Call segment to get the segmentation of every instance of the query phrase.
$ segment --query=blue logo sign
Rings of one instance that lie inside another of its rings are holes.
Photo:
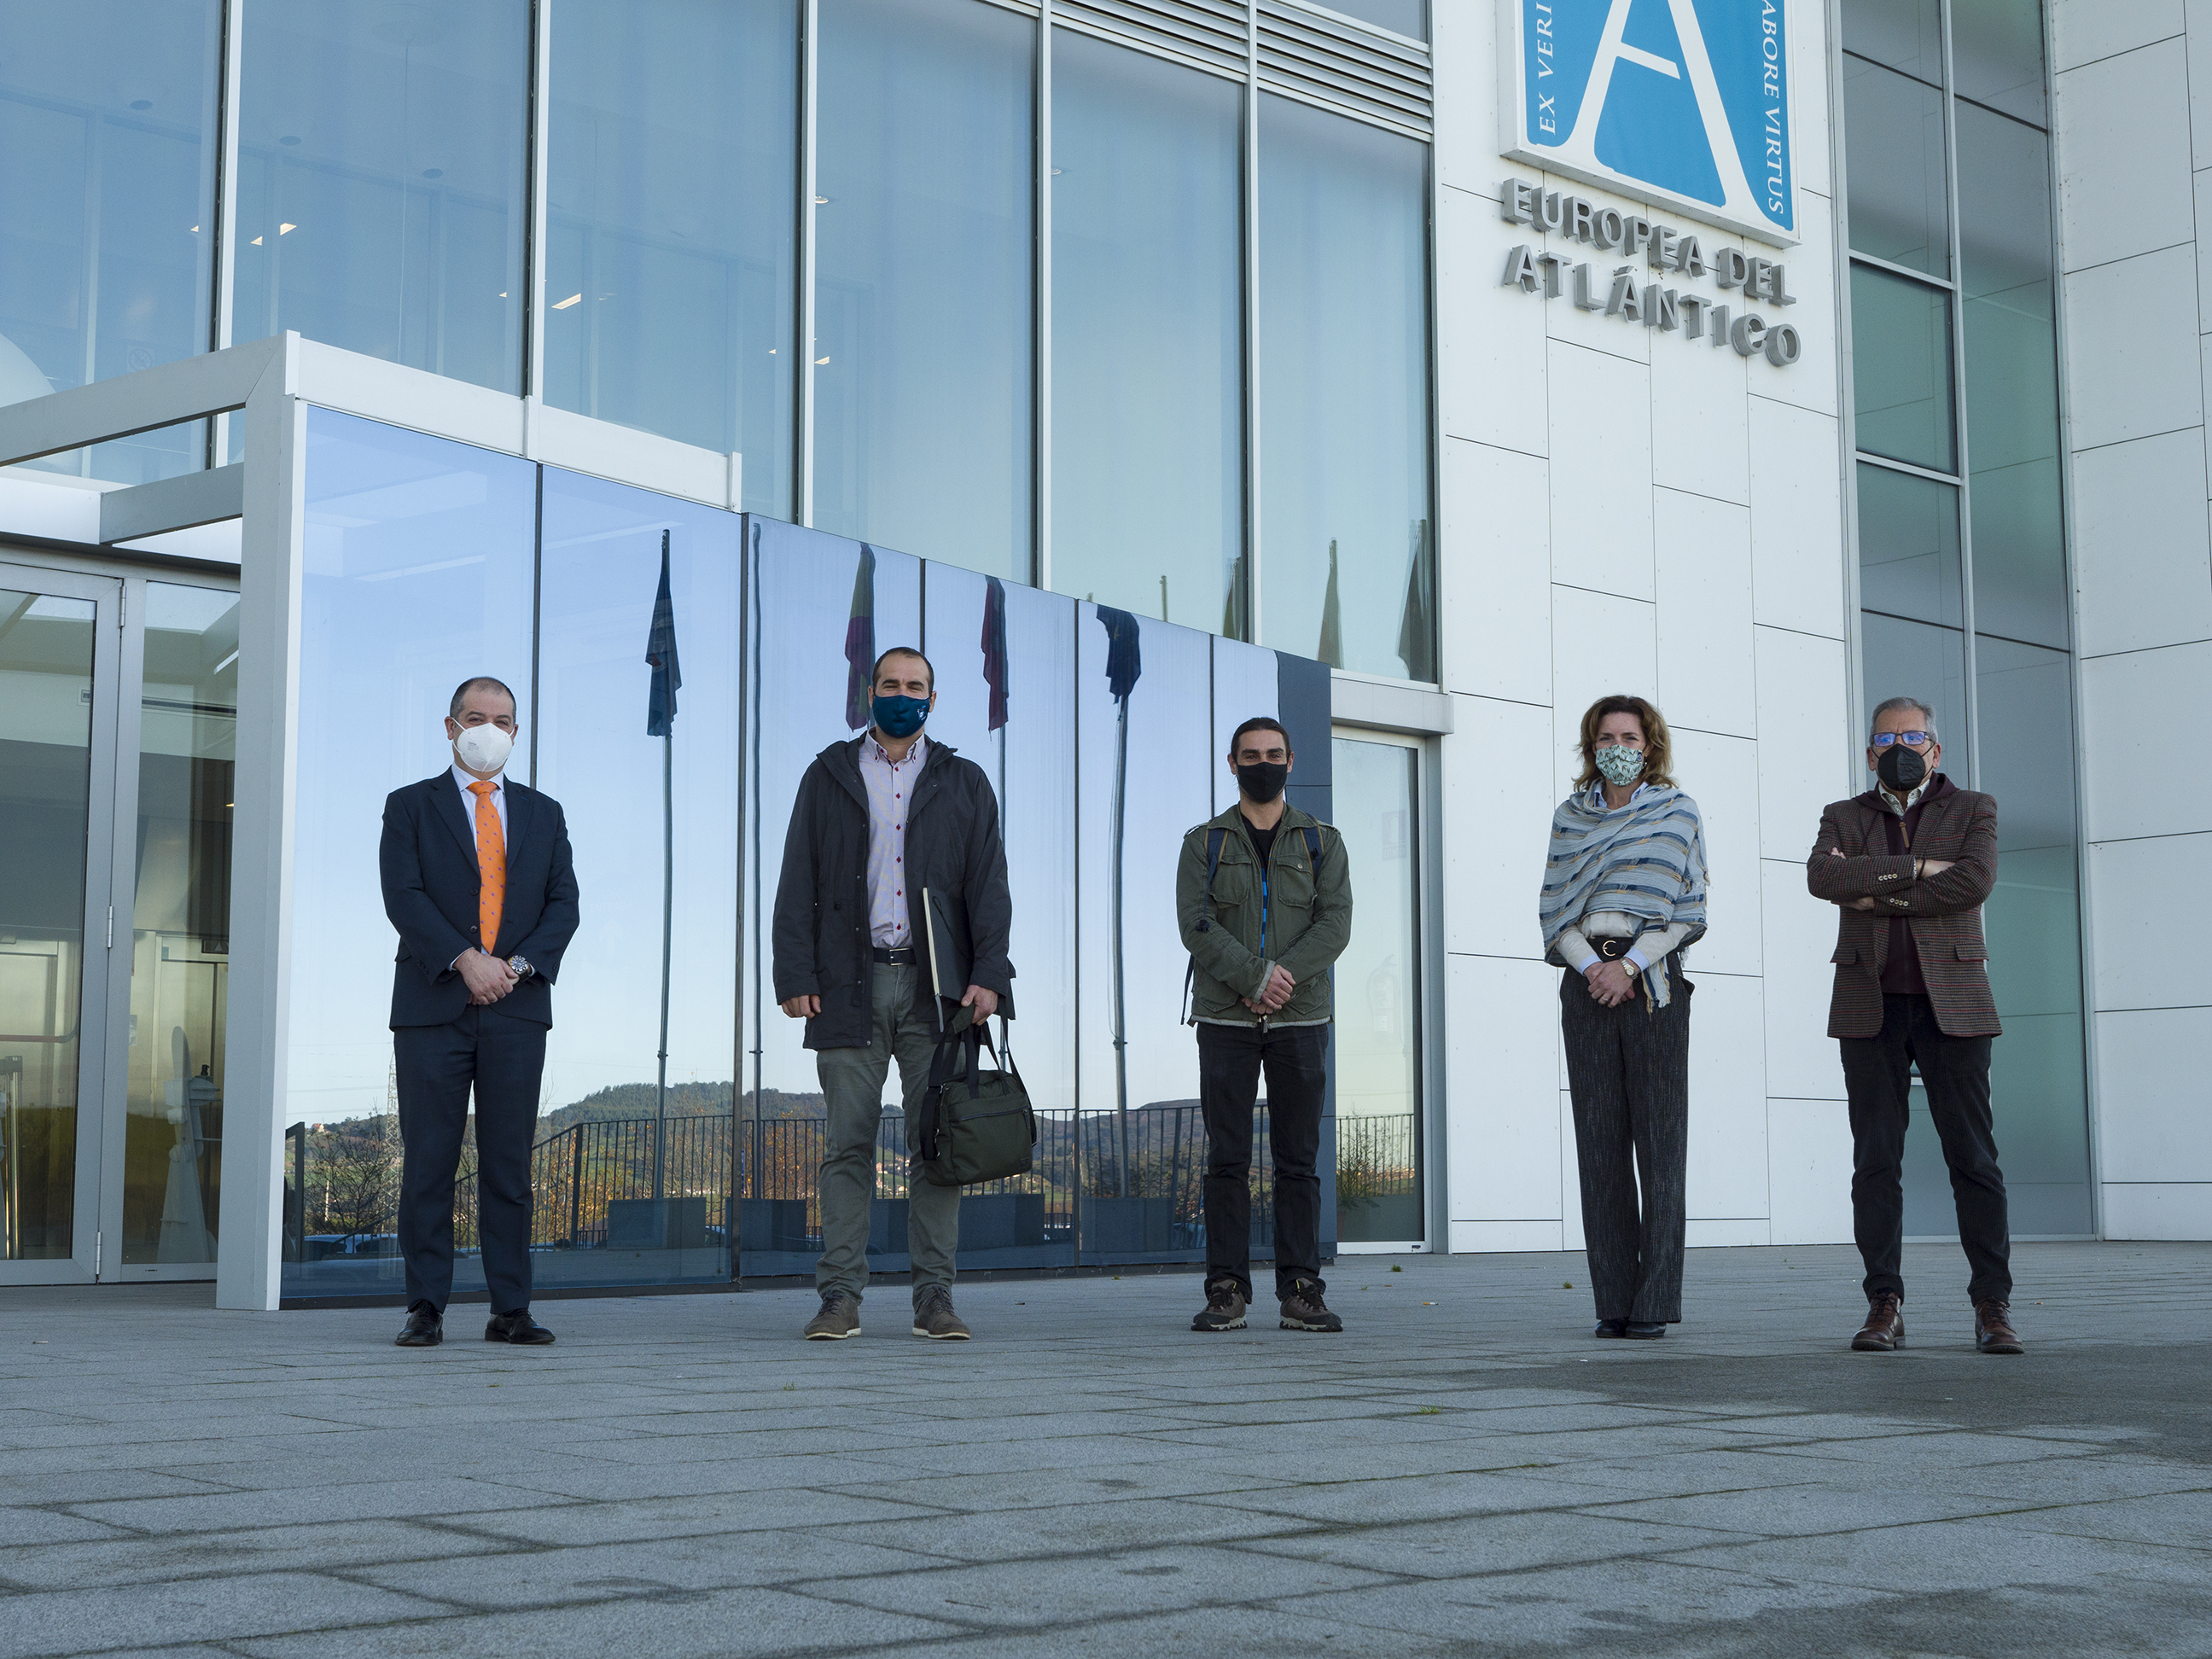
[[[1686,214],[1779,242],[1796,240],[1784,0],[1500,0],[1507,58],[1504,155],[1555,172],[1634,195],[1664,198]]]

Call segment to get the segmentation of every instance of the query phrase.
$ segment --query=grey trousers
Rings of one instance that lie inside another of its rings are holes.
[[[825,1153],[817,1180],[823,1249],[816,1273],[818,1291],[841,1291],[860,1300],[869,1276],[866,1251],[876,1182],[876,1150],[883,1088],[892,1058],[896,1057],[909,1134],[921,1106],[939,1036],[916,1003],[918,967],[877,963],[872,969],[872,1040],[867,1047],[828,1048],[817,1051],[817,1073],[825,1097],[827,1128]],[[953,1282],[957,1251],[960,1188],[935,1186],[916,1174],[910,1177],[908,1231],[914,1294]]]
[[[1647,1009],[1642,992],[1616,1008],[1603,1008],[1590,996],[1582,975],[1568,971],[1562,981],[1563,1034],[1571,1097],[1589,1268],[1597,1319],[1679,1323],[1685,1243],[1689,1020],[1692,988],[1670,957],[1671,1002],[1665,1009]]]

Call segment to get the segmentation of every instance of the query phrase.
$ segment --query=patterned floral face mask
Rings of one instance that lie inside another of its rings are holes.
[[[1638,778],[1644,769],[1645,756],[1642,751],[1615,744],[1598,746],[1594,753],[1596,768],[1604,779],[1617,787],[1626,787]]]

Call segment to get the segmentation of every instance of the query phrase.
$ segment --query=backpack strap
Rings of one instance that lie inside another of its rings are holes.
[[[1309,848],[1310,867],[1317,877],[1319,866],[1322,857],[1322,842],[1318,828],[1313,824],[1302,826],[1303,834]]]
[[[1202,898],[1202,912],[1197,932],[1209,931],[1211,925],[1210,911],[1211,892],[1217,872],[1221,851],[1227,831],[1224,827],[1209,828],[1207,837],[1206,877]],[[1190,1018],[1191,1000],[1194,986],[1195,959],[1194,955],[1187,964],[1186,981],[1183,989],[1182,1024],[1190,1024],[1196,1023]]]

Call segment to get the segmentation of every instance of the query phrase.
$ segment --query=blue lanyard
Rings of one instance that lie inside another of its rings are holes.
[[[1260,945],[1263,957],[1266,947],[1267,921],[1269,904],[1269,889],[1267,864],[1263,861],[1261,867],[1261,878],[1262,890],[1262,915]]]

